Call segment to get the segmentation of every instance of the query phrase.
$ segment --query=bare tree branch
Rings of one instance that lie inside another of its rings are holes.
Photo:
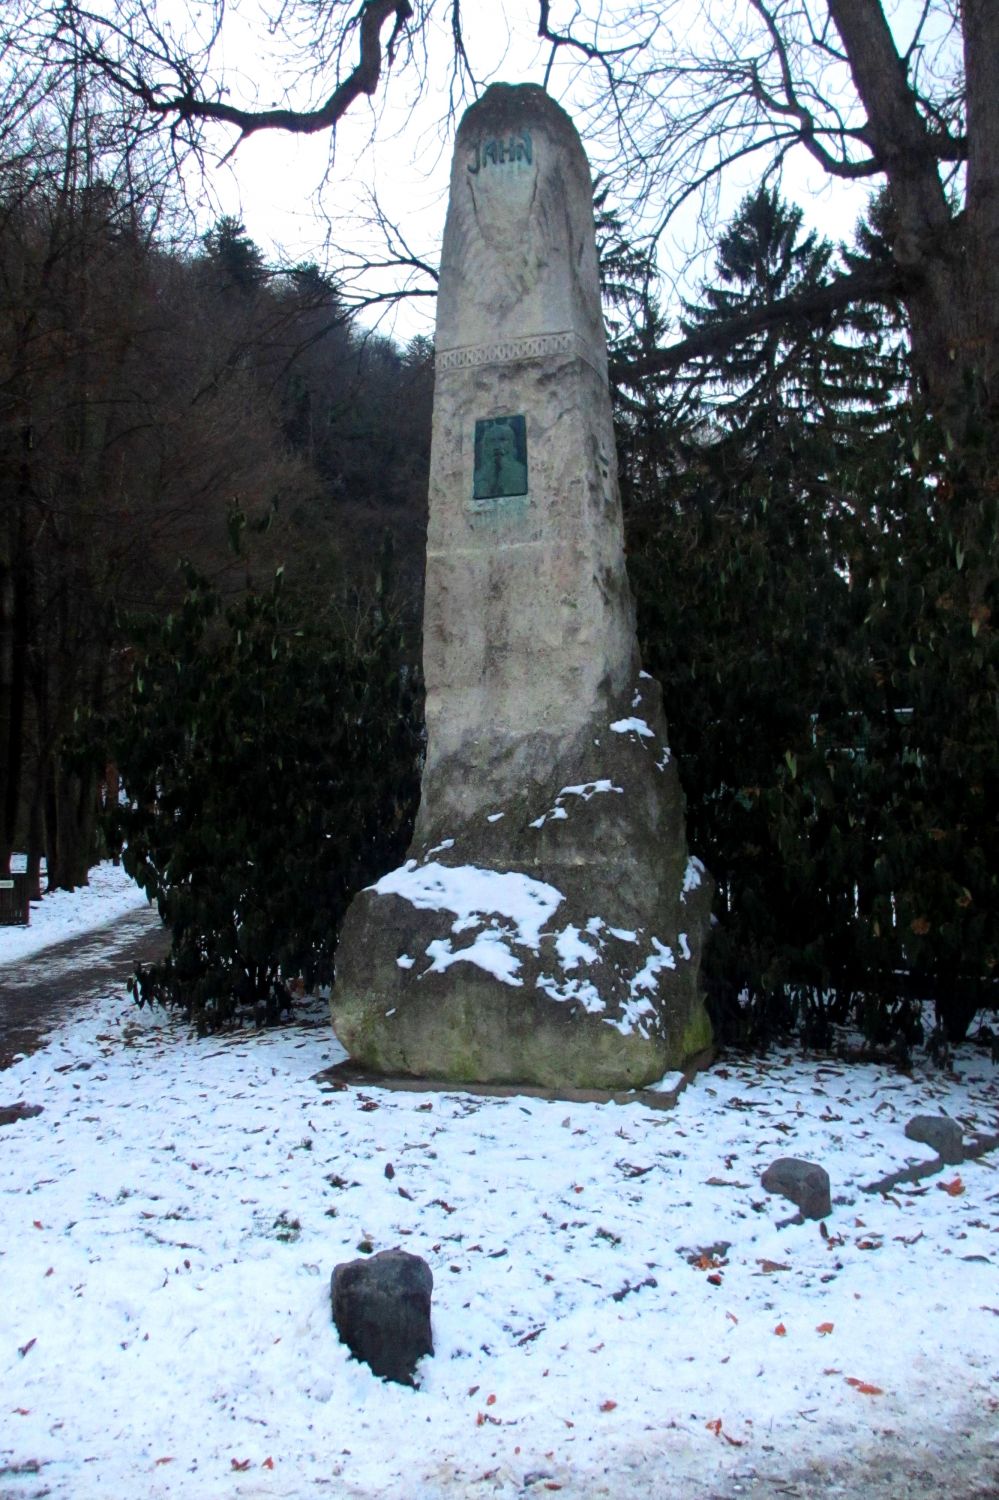
[[[352,25],[359,34],[358,63],[317,109],[302,110],[286,107],[260,111],[242,108],[222,100],[203,97],[197,92],[194,74],[182,79],[182,89],[164,97],[139,68],[130,69],[113,58],[81,28],[81,56],[116,85],[137,97],[152,114],[184,121],[199,120],[236,126],[242,139],[263,129],[278,129],[301,135],[333,130],[350,107],[361,95],[372,96],[378,87],[385,64],[391,65],[396,47],[414,13],[408,0],[364,0]],[[382,32],[390,21],[393,27],[383,51]],[[67,13],[72,14],[76,7],[67,7]],[[86,13],[75,11],[82,20]],[[175,55],[170,60],[178,67]]]

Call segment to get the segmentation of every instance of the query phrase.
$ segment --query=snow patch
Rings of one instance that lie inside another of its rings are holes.
[[[557,795],[552,808],[528,825],[534,828],[541,828],[548,820],[565,820],[569,814],[562,805],[562,799],[569,796],[575,796],[587,803],[594,795],[602,793],[612,793],[623,794],[623,788],[614,785],[609,778],[602,778],[591,782],[563,787]]]
[[[658,985],[658,976],[663,969],[676,969],[676,962],[671,949],[652,935],[651,942],[653,950],[642,967],[632,978],[629,988],[633,998],[639,991],[656,992]]]
[[[455,842],[453,838],[447,838],[436,845],[427,852],[426,858],[428,859],[433,855],[440,852],[454,847]]]
[[[654,732],[642,718],[630,717],[615,721],[609,725],[612,732],[619,733],[633,733],[641,737],[655,738]]]
[[[598,1014],[606,1008],[605,1003],[592,983],[585,979],[568,979],[560,983],[553,976],[540,975],[535,986],[554,1000],[579,1003],[589,1014]]]
[[[455,950],[448,939],[433,940],[427,947],[427,955],[432,961],[426,972],[443,972],[458,962],[468,962],[480,968],[502,982],[515,987],[522,987],[524,981],[519,977],[520,961],[508,948],[502,934],[495,930],[489,929],[478,934],[470,946]]]
[[[468,865],[447,867],[433,861],[419,866],[412,860],[383,877],[370,888],[380,895],[396,894],[419,909],[450,911],[456,919],[451,931],[458,932],[479,924],[485,917],[498,916],[513,924],[512,940],[538,951],[541,929],[561,904],[563,896],[555,887],[518,872],[499,872]]]
[[[570,971],[582,964],[588,964],[601,961],[600,948],[585,942],[579,928],[569,925],[556,936],[555,945],[557,955],[564,970]]]

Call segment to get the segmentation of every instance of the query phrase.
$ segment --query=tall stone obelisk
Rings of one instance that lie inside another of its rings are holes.
[[[682,794],[666,742],[658,687],[639,671],[633,608],[625,567],[588,165],[571,121],[540,87],[494,85],[467,112],[457,133],[439,288],[424,638],[428,741],[421,804],[409,861],[355,899],[342,930],[332,1008],[335,1028],[353,1058],[375,1069],[456,1080],[613,1087],[647,1084],[707,1044],[711,1035],[699,992],[698,969],[710,901],[709,881],[685,844]]]

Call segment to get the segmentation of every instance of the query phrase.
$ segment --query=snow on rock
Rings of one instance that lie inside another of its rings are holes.
[[[675,969],[676,961],[671,949],[660,942],[656,937],[652,935],[651,940],[652,950],[643,967],[635,974],[630,983],[630,990],[634,997],[639,991],[655,992],[657,985],[657,976],[664,968]]]
[[[645,720],[637,717],[628,717],[616,721],[610,724],[611,731],[619,734],[632,733],[642,737],[655,738],[654,733]]]
[[[420,909],[449,911],[457,918],[452,930],[457,933],[478,924],[486,917],[505,919],[511,926],[510,939],[538,951],[541,929],[550,919],[563,900],[561,893],[551,885],[518,872],[500,872],[468,865],[449,867],[433,861],[423,864],[411,860],[383,877],[370,888],[380,895],[393,894],[404,898]]]
[[[566,971],[570,971],[582,964],[588,964],[601,961],[600,947],[585,940],[579,928],[570,924],[555,936],[555,946],[561,965]]]
[[[521,963],[507,945],[507,935],[494,930],[477,933],[472,944],[455,950],[448,939],[432,940],[427,947],[427,956],[432,960],[427,972],[444,972],[455,963],[464,962],[472,963],[502,982],[515,987],[522,987],[523,981],[519,976]]]
[[[577,797],[586,802],[599,793],[612,793],[623,794],[623,788],[613,784],[609,778],[601,778],[590,782],[563,787],[556,797],[551,809],[530,822],[529,826],[533,828],[542,828],[546,822],[567,819],[569,815],[567,810],[563,805],[563,799],[570,796]]]

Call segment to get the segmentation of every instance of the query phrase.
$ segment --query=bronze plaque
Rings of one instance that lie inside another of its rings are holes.
[[[478,420],[475,425],[473,498],[479,500],[523,496],[528,493],[526,422],[523,414]]]

